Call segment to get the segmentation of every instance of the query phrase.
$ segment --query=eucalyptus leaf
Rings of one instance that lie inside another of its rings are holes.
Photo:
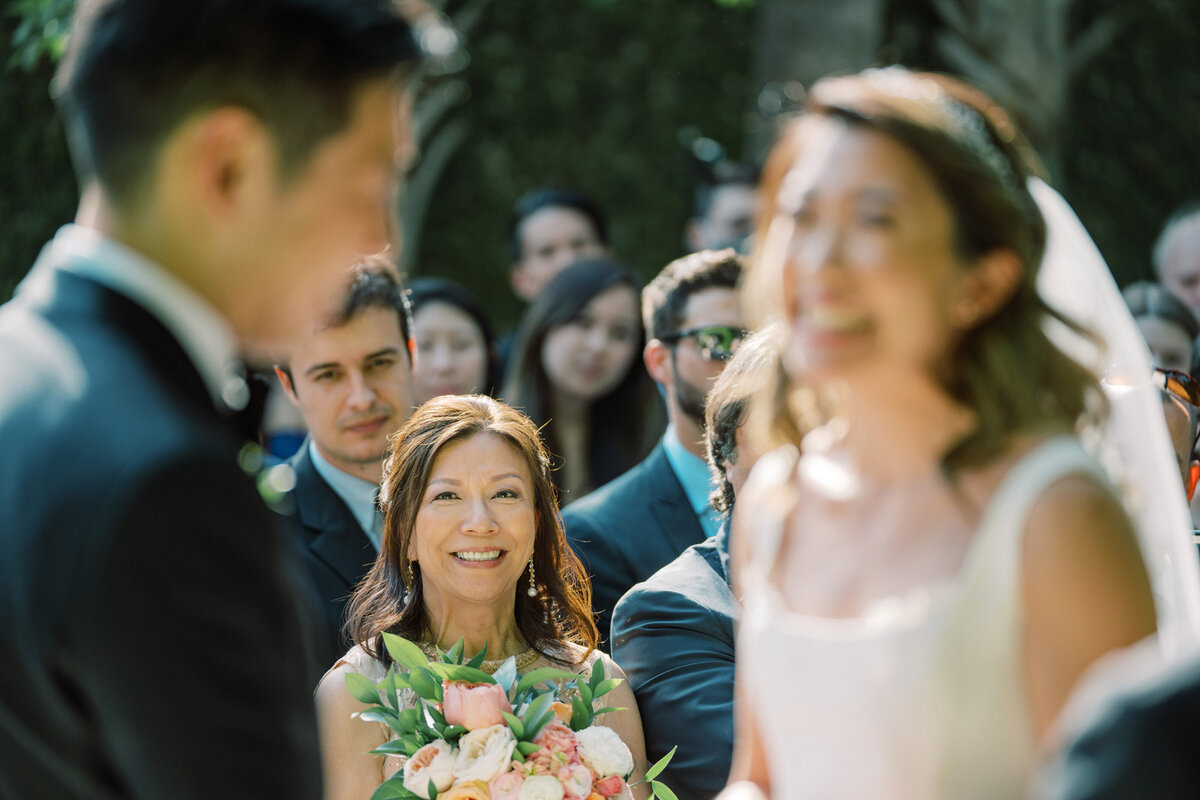
[[[655,797],[661,798],[661,800],[678,800],[676,795],[666,784],[656,780],[650,781],[651,790]]]
[[[513,734],[515,739],[519,741],[524,737],[524,726],[521,720],[513,714],[501,711],[501,716],[509,727]]]
[[[551,667],[544,667],[531,671],[523,676],[518,683],[515,691],[518,696],[526,690],[535,686],[542,681],[561,680],[572,680],[577,677],[574,673]]]
[[[526,734],[531,740],[537,736],[545,725],[552,721],[555,717],[554,712],[546,712],[532,720],[527,719],[525,723],[526,730]]]
[[[411,672],[417,668],[426,665],[428,659],[418,645],[408,640],[385,631],[382,635],[386,649],[392,658]]]
[[[664,756],[648,769],[643,779],[649,781],[657,777],[669,763],[677,750],[677,746],[671,749],[671,751]]]
[[[518,678],[515,657],[508,657],[503,663],[491,676],[495,682],[504,688],[510,695],[510,697],[515,697],[512,691],[515,684]]]
[[[360,702],[372,706],[381,704],[379,691],[376,686],[371,680],[356,672],[347,672],[345,676],[345,683],[351,695]]]
[[[556,699],[552,694],[547,693],[539,695],[532,700],[525,710],[522,719],[525,725],[525,736],[522,738],[531,739],[537,734],[530,731],[530,726],[532,722],[549,712],[549,710]]]
[[[603,681],[593,690],[593,700],[598,698],[611,691],[624,682],[622,678],[612,678]]]

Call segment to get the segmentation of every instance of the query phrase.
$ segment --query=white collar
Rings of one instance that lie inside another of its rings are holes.
[[[137,303],[158,320],[177,340],[200,374],[215,402],[234,409],[242,408],[250,395],[241,374],[236,336],[228,321],[207,301],[165,269],[134,250],[97,230],[69,223],[61,228],[47,247],[48,260],[58,268],[100,283]]]

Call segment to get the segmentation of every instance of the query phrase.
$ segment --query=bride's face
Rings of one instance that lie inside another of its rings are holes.
[[[961,305],[966,270],[954,247],[954,222],[950,209],[920,161],[902,145],[882,133],[832,120],[816,120],[806,131],[806,146],[781,184],[762,257],[782,260],[782,299],[790,330],[784,365],[794,379],[819,380],[900,368],[935,374],[956,337],[954,310]]]
[[[484,433],[446,445],[436,457],[416,515],[408,549],[408,558],[420,564],[423,598],[430,612],[442,616],[448,605],[494,606],[498,613],[512,614],[516,586],[532,555],[536,529],[536,506],[529,470],[519,451],[502,436]]]

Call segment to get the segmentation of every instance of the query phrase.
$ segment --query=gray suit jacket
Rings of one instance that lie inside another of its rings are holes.
[[[728,579],[728,529],[726,524],[717,535],[684,551],[681,556],[632,589],[617,603],[612,622],[612,657],[624,669],[636,696],[643,723],[648,758],[652,764],[677,745],[678,749],[660,778],[683,800],[709,800],[725,786],[730,769],[733,741],[734,649],[734,620],[739,609]]]

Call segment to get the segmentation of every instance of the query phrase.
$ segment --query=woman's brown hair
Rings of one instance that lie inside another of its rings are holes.
[[[503,403],[483,395],[449,396],[435,397],[420,407],[393,438],[393,450],[387,462],[381,498],[385,508],[384,535],[376,562],[351,599],[346,626],[353,641],[381,661],[388,660],[379,637],[385,631],[416,641],[431,635],[431,622],[423,599],[421,568],[407,556],[418,510],[437,457],[448,444],[485,434],[503,437],[523,458],[530,472],[537,523],[532,557],[538,582],[536,596],[530,597],[527,570],[514,589],[514,609],[517,625],[526,642],[547,658],[566,664],[575,662],[562,643],[572,642],[592,651],[599,637],[591,611],[591,584],[580,562],[566,542],[550,476],[549,457],[533,423],[526,416]],[[409,601],[405,604],[405,579],[410,574]]]
[[[985,95],[958,80],[894,67],[817,81],[810,93],[804,114],[784,128],[767,161],[761,191],[764,210],[756,237],[759,244],[751,292],[760,321],[777,302],[781,263],[765,263],[762,256],[784,179],[804,151],[814,119],[832,120],[882,133],[908,149],[924,166],[946,202],[954,220],[954,246],[965,264],[999,248],[1015,253],[1023,272],[1014,294],[994,312],[962,334],[940,376],[948,393],[977,414],[977,426],[942,455],[943,469],[951,476],[964,467],[983,464],[1001,453],[1013,433],[1073,427],[1083,414],[1103,414],[1104,401],[1094,374],[1059,350],[1046,333],[1046,323],[1054,321],[1097,341],[1044,302],[1036,291],[1037,277],[1046,242],[1046,224],[1028,188],[1028,180],[1041,173],[1036,158],[1005,112]],[[811,424],[797,417],[789,388],[781,384],[763,395],[772,407],[764,416],[775,431]]]

